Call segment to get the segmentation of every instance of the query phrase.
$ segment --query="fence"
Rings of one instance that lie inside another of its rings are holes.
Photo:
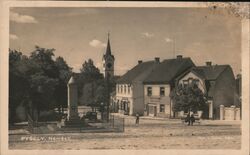
[[[38,122],[34,121],[30,115],[28,115],[28,129],[30,133],[35,134],[39,134],[58,133],[72,133],[91,132],[95,133],[96,132],[124,132],[125,122],[124,118],[123,118],[116,116],[111,115],[109,118],[109,121],[105,120],[98,120],[94,122],[88,123],[88,125],[86,126],[71,126],[60,128],[56,125],[52,125],[52,123],[50,122]],[[53,129],[53,130],[51,129],[52,127]]]
[[[109,122],[107,122],[108,124],[108,128],[110,128],[116,131],[120,132],[124,132],[125,128],[125,119],[123,118],[112,115],[109,117]]]
[[[39,129],[36,127],[38,127],[38,123],[32,119],[32,118],[29,114],[27,115],[28,121],[28,129],[30,133],[36,133],[37,130],[35,129]]]
[[[241,112],[240,108],[236,108],[235,106],[227,107],[223,106],[225,105],[220,105],[220,120],[241,120]]]

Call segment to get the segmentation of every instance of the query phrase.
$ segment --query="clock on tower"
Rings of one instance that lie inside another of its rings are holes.
[[[115,59],[111,52],[110,40],[109,39],[109,33],[108,35],[108,39],[106,51],[104,55],[103,56],[103,65],[104,73],[104,77],[107,78],[107,76],[112,77],[114,76],[114,63]]]

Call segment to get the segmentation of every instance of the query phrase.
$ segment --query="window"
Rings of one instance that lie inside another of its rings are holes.
[[[198,86],[199,84],[199,80],[198,79],[194,79],[194,84]]]
[[[123,93],[123,86],[121,86],[121,93]]]
[[[160,96],[165,96],[165,88],[164,87],[160,87]]]
[[[189,78],[188,79],[188,83],[191,84],[192,84],[193,80],[193,78],[191,77]]]
[[[165,105],[161,104],[160,107],[160,112],[165,112]]]
[[[147,96],[152,96],[152,87],[147,87]]]
[[[117,85],[117,91],[119,94],[119,85]]]
[[[130,95],[130,88],[132,87],[128,86],[128,92]]]
[[[183,86],[186,87],[188,86],[188,80],[183,80]]]
[[[125,84],[124,89],[124,93],[126,93],[126,90],[127,86]]]

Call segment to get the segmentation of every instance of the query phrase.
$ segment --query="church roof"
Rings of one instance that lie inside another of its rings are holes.
[[[144,80],[144,84],[168,84],[178,76],[187,70],[194,66],[195,66],[192,60],[188,57],[189,58],[184,58],[168,59],[164,60],[153,72],[152,70],[151,74]]]
[[[114,60],[114,57],[111,52],[110,40],[108,36],[108,40],[105,54],[103,56],[104,60],[105,59],[109,56],[111,56]]]
[[[108,39],[106,51],[106,54],[104,55],[111,55],[111,50],[109,37]]]

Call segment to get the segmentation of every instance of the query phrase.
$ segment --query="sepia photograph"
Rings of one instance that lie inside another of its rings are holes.
[[[185,3],[174,3],[163,5],[155,5],[135,6],[131,2],[124,6],[117,3],[95,5],[83,3],[55,2],[46,4],[42,2],[31,5],[25,2],[29,5],[8,5],[4,18],[8,25],[6,31],[8,43],[4,51],[6,75],[5,82],[8,89],[4,96],[6,103],[1,98],[1,112],[4,106],[5,121],[1,121],[1,125],[6,126],[6,133],[1,130],[1,146],[4,134],[8,151],[35,151],[52,150],[60,152],[66,150],[76,150],[80,152],[86,150],[106,150],[131,151],[142,150],[146,152],[152,150],[180,150],[194,151],[199,150],[216,154],[234,151],[238,154],[249,152],[249,126],[249,65],[249,50],[249,24],[249,3],[196,3],[187,7]]]

